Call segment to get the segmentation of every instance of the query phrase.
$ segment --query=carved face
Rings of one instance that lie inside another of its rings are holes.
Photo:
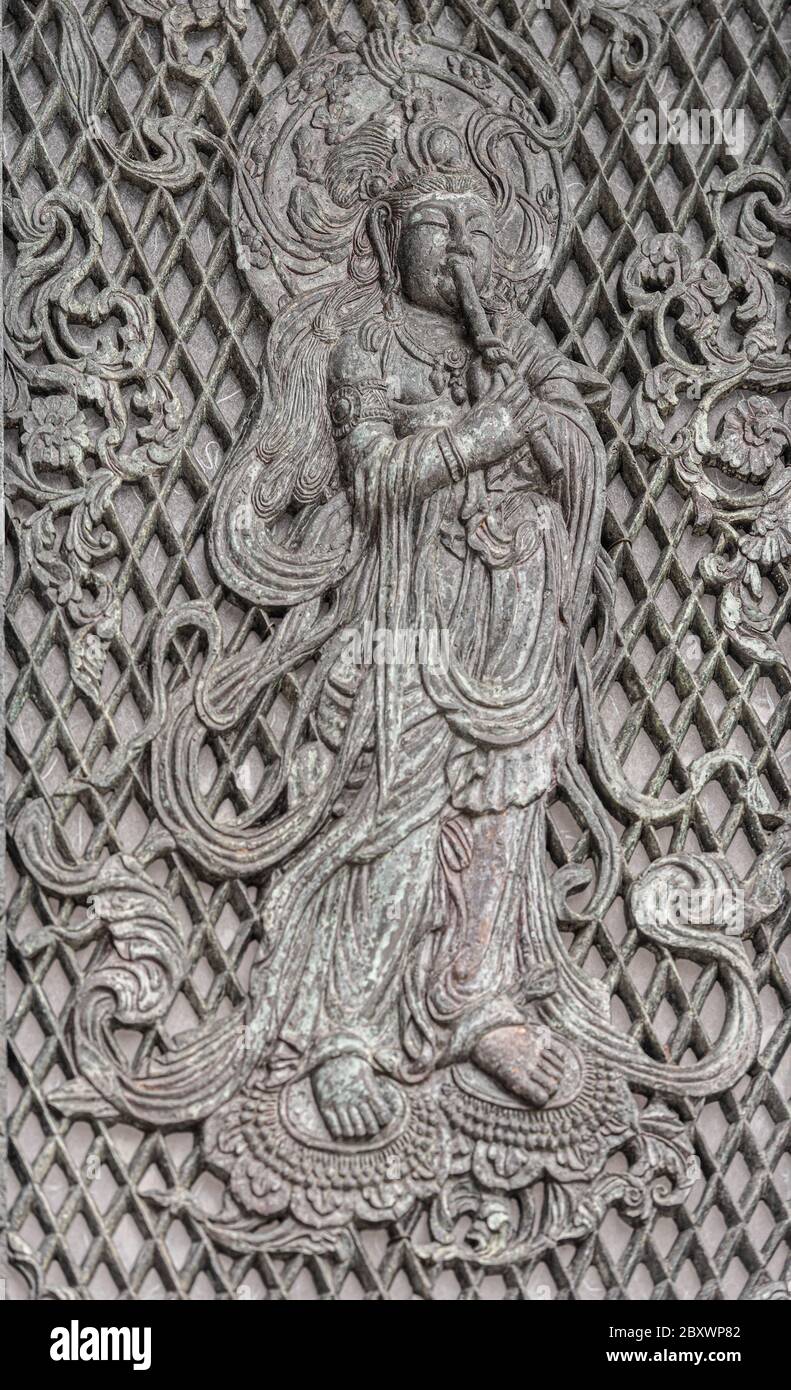
[[[492,209],[477,193],[431,193],[403,214],[397,254],[397,260],[403,294],[410,303],[447,314],[456,311],[458,304],[455,283],[449,264],[449,257],[461,256],[466,259],[476,290],[485,290],[491,280],[495,231]]]

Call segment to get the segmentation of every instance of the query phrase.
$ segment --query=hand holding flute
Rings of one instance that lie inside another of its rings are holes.
[[[516,360],[493,330],[474,284],[468,265],[463,257],[452,257],[449,263],[456,287],[459,304],[471,338],[484,363],[501,383],[501,388],[486,399],[487,407],[501,405],[499,427],[514,434],[514,450],[527,442],[547,482],[552,483],[563,473],[563,466],[548,434],[541,409],[520,372]]]

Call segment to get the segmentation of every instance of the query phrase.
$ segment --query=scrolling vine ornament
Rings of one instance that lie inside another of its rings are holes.
[[[716,551],[700,560],[699,571],[708,588],[718,593],[718,621],[736,658],[768,668],[788,664],[772,633],[772,617],[760,608],[764,575],[791,558],[791,472],[787,461],[791,438],[791,408],[777,404],[772,396],[791,387],[789,343],[780,341],[783,308],[776,291],[787,284],[788,270],[772,255],[777,237],[791,230],[791,198],[784,180],[763,168],[745,168],[724,178],[712,198],[715,232],[708,254],[695,259],[677,234],[649,237],[624,266],[623,287],[627,300],[649,316],[661,360],[635,392],[632,408],[633,442],[652,457],[670,459],[679,485],[693,500],[697,527],[712,530],[720,542]],[[690,416],[677,429],[679,398],[694,401]]]
[[[16,239],[17,263],[7,282],[5,301],[5,422],[18,438],[18,451],[9,432],[5,450],[7,494],[30,505],[19,525],[21,564],[31,570],[74,628],[69,644],[70,672],[79,689],[97,701],[107,649],[119,626],[120,608],[109,579],[100,567],[116,554],[116,536],[102,523],[118,487],[163,467],[177,456],[183,407],[163,375],[146,367],[154,337],[154,311],[143,296],[111,287],[86,295],[93,273],[100,267],[103,232],[101,210],[60,188],[43,195],[31,211],[13,199],[6,208],[10,233]],[[130,451],[122,451],[130,420],[137,423],[137,445]],[[88,427],[88,410],[102,422],[98,432]],[[74,253],[82,243],[86,251],[74,261]],[[47,353],[47,366],[41,366],[40,354]]]
[[[612,653],[612,575],[600,538],[606,462],[593,414],[606,400],[606,382],[541,345],[529,319],[567,224],[557,152],[570,135],[573,115],[563,90],[534,50],[490,25],[464,0],[479,37],[474,53],[448,48],[423,28],[319,44],[261,110],[234,162],[233,218],[240,262],[271,321],[261,395],[225,464],[214,502],[209,545],[215,573],[236,597],[282,615],[261,651],[227,652],[213,607],[195,602],[162,619],[152,647],[154,710],[146,729],[95,773],[95,786],[113,786],[149,755],[152,801],[166,838],[148,837],[135,853],[85,865],[72,862],[42,801],[27,804],[14,828],[22,859],[50,894],[94,900],[94,915],[69,938],[101,942],[100,957],[80,988],[70,1024],[76,1075],[51,1097],[60,1110],[158,1128],[200,1127],[205,1162],[225,1181],[226,1205],[213,1217],[187,1192],[158,1193],[155,1202],[186,1211],[229,1250],[344,1250],[355,1225],[391,1221],[427,1203],[434,1261],[464,1255],[495,1266],[589,1234],[612,1205],[635,1222],[682,1198],[696,1174],[690,1142],[668,1100],[720,1092],[753,1064],[759,1036],[757,998],[742,938],[784,907],[790,830],[770,813],[751,767],[738,757],[705,754],[690,768],[690,789],[661,801],[629,787],[599,722],[596,696]],[[753,813],[778,832],[745,882],[717,855],[678,855],[655,861],[633,887],[629,912],[649,944],[718,965],[727,1007],[720,1038],[695,1062],[655,1061],[610,1022],[607,992],[572,961],[560,935],[605,913],[621,884],[620,850],[600,796],[624,822],[682,823],[697,791],[726,766],[736,770]],[[188,945],[166,892],[151,881],[146,866],[170,842],[212,880],[259,883],[261,947],[246,1006],[131,1064],[115,1048],[116,1028],[159,1028],[187,969]],[[287,672],[300,677],[280,753],[268,763],[255,805],[232,819],[215,819],[199,788],[198,752],[212,736],[231,734]],[[550,877],[545,862],[546,801],[558,786],[589,833],[594,870],[575,864]],[[368,663],[348,639],[370,621],[385,632],[443,630],[448,642],[390,663]],[[193,133],[172,121],[150,178],[194,178]],[[205,659],[178,687],[165,689],[168,644],[183,627],[204,632]],[[73,64],[87,40],[69,8],[60,8]],[[739,897],[743,914],[718,918],[723,900]],[[575,910],[568,897],[586,887],[588,904]],[[582,641],[594,627],[597,649],[586,658]]]
[[[644,72],[647,64],[662,37],[663,23],[679,7],[679,0],[621,0],[578,0],[573,9],[575,20],[582,30],[592,23],[610,34],[610,59],[614,75],[626,84],[633,84]]]
[[[181,75],[196,83],[216,77],[221,70],[224,60],[219,46],[207,49],[199,63],[191,63],[186,38],[191,31],[216,31],[225,27],[242,36],[246,29],[251,0],[129,0],[129,9],[147,19],[160,22],[166,59]]]

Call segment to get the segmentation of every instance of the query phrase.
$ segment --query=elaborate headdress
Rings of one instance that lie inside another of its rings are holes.
[[[364,284],[364,221],[367,210],[379,199],[394,205],[435,188],[478,192],[493,203],[497,221],[496,271],[525,306],[544,276],[556,251],[563,195],[556,150],[569,137],[571,114],[568,100],[553,73],[523,44],[477,19],[490,50],[510,60],[510,70],[478,54],[465,55],[419,28],[403,33],[377,29],[359,43],[341,36],[336,49],[311,58],[271,97],[249,133],[237,186],[236,225],[242,260],[254,289],[272,314],[282,307],[283,292],[290,299],[319,284],[337,283],[337,268],[353,247],[352,276]]]

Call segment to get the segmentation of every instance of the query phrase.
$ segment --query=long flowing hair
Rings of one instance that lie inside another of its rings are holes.
[[[382,310],[383,296],[379,268],[365,230],[366,216],[359,217],[345,275],[340,281],[304,292],[274,318],[268,337],[264,368],[266,378],[260,415],[253,428],[254,448],[262,468],[252,497],[255,510],[268,525],[290,508],[312,504],[336,489],[338,461],[326,399],[327,365],[332,348],[339,338]]]

